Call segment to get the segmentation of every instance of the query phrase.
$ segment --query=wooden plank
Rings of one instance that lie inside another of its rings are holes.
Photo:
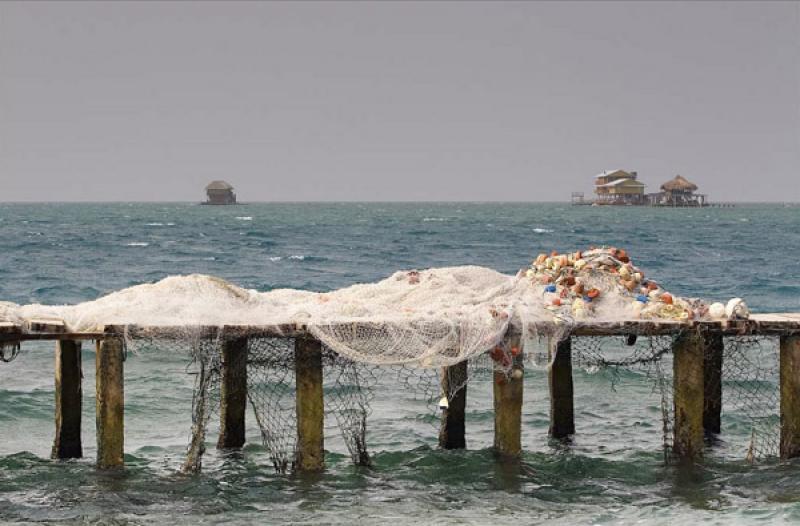
[[[511,337],[508,342],[508,347],[520,349],[519,354],[513,358],[509,374],[502,370],[495,370],[493,377],[494,407],[495,414],[494,431],[494,450],[501,457],[518,457],[521,453],[521,414],[523,398],[524,371],[520,337]]]
[[[685,461],[694,461],[702,458],[704,442],[703,424],[704,392],[704,370],[703,341],[702,336],[692,331],[682,334],[675,340],[673,357],[674,425],[673,451],[676,457]]]
[[[122,338],[110,337],[97,343],[96,358],[96,417],[97,439],[97,466],[102,469],[123,467],[124,461],[124,354]]]
[[[48,341],[71,340],[75,341],[82,340],[98,340],[103,339],[109,335],[102,332],[81,332],[75,333],[71,332],[55,333],[46,332],[36,333],[27,333],[23,332],[9,333],[5,333],[0,332],[0,342],[7,341]]]
[[[245,419],[247,399],[247,372],[248,338],[226,338],[222,343],[222,374],[220,391],[220,433],[217,446],[219,449],[232,448],[241,448],[245,442]]]
[[[442,410],[442,418],[439,436],[439,446],[443,449],[462,449],[466,448],[465,431],[465,411],[467,394],[468,362],[464,361],[443,369],[442,380],[442,393],[445,398],[452,389],[458,389],[448,401],[447,407]]]
[[[0,334],[17,334],[21,332],[21,326],[12,322],[0,321]]]
[[[51,458],[61,459],[82,458],[81,424],[82,406],[82,375],[81,342],[65,340],[57,342],[55,352],[55,435]]]
[[[32,332],[59,333],[66,332],[66,326],[64,321],[59,319],[43,319],[33,319],[25,320],[25,330]]]
[[[780,339],[780,421],[781,425],[780,444],[780,456],[784,459],[794,458],[800,456],[800,336],[785,336]]]
[[[297,430],[298,434],[295,468],[298,471],[317,471],[324,468],[324,410],[322,360],[321,345],[320,341],[309,339],[296,339],[295,344],[296,390]]]
[[[556,439],[565,439],[575,433],[572,366],[571,359],[571,340],[568,336],[566,339],[551,339],[548,348],[550,363],[548,374],[548,380],[550,396],[550,420],[549,435]]]
[[[692,329],[711,331],[720,331],[728,335],[744,333],[766,335],[800,334],[800,313],[771,313],[767,314],[752,314],[749,320],[726,322],[716,320],[679,322],[672,320],[651,320],[635,319],[618,321],[589,320],[581,321],[571,327],[571,334],[578,336],[609,336],[635,334],[658,335],[672,335]],[[188,330],[198,337],[216,337],[221,329],[217,326],[154,326],[118,325],[109,326],[113,333],[119,335],[126,334],[132,337],[143,337],[184,339]],[[276,337],[307,338],[311,336],[305,324],[284,323],[264,325],[225,325],[225,332],[243,337]],[[18,340],[98,339],[108,335],[98,332],[65,332],[60,320],[31,320],[39,332],[22,333]],[[535,324],[539,335],[554,334],[563,329],[563,325],[552,322],[543,322]],[[11,339],[4,331],[19,332],[8,322],[0,322],[0,342]],[[355,324],[350,322],[342,324],[350,328],[359,327],[366,329],[381,325],[381,321]],[[519,335],[519,327],[510,326],[508,336]],[[55,322],[51,330],[47,330],[46,324]]]

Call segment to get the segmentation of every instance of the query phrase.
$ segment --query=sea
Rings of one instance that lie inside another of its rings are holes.
[[[0,364],[0,522],[30,524],[680,524],[800,524],[800,462],[748,461],[744,448],[751,430],[738,418],[723,411],[722,433],[697,466],[664,462],[660,399],[645,374],[574,369],[576,434],[571,443],[553,442],[547,436],[549,407],[545,367],[526,368],[522,440],[524,452],[519,462],[499,462],[493,453],[493,414],[490,388],[468,390],[466,450],[445,451],[437,449],[437,414],[408,384],[383,383],[374,394],[366,439],[374,464],[370,467],[353,466],[340,438],[326,436],[326,471],[313,475],[276,474],[250,413],[246,446],[239,452],[217,452],[212,424],[202,473],[190,476],[179,473],[190,435],[193,377],[187,373],[187,356],[173,353],[129,354],[125,366],[125,470],[102,473],[95,468],[94,357],[90,344],[83,351],[83,460],[55,461],[49,459],[54,430],[53,343],[26,343],[15,361]],[[0,302],[70,304],[94,299],[119,289],[180,274],[207,273],[262,292],[285,287],[321,291],[382,279],[398,270],[460,265],[483,265],[513,275],[541,252],[576,250],[605,245],[626,248],[636,264],[674,294],[718,301],[741,296],[754,312],[800,312],[800,207],[789,204],[741,204],[731,208],[677,209],[572,206],[558,203],[264,203],[219,207],[182,203],[0,204]],[[776,377],[763,378],[764,389],[776,390]]]

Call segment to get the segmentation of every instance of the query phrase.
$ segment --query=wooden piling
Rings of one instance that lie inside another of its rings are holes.
[[[247,338],[236,338],[232,339],[225,339],[222,344],[222,363],[220,395],[220,432],[217,447],[221,449],[242,447],[245,442],[245,420],[247,397],[247,357],[248,353],[247,344]]]
[[[556,439],[564,439],[575,433],[572,366],[571,359],[571,340],[568,336],[566,339],[559,340],[551,339],[548,348],[550,363],[548,378],[550,398],[550,420],[549,435]]]
[[[82,458],[81,428],[82,400],[82,376],[81,343],[73,340],[56,341],[55,359],[55,437],[51,456],[55,459]]]
[[[295,341],[296,390],[297,429],[298,435],[295,469],[299,471],[314,471],[321,470],[324,466],[324,411],[321,343],[316,340],[298,337]]]
[[[124,443],[124,354],[122,338],[114,336],[109,336],[97,343],[96,362],[96,403],[97,453],[97,464],[100,469],[123,467]]]
[[[442,419],[439,437],[439,446],[443,449],[462,449],[466,448],[465,433],[465,414],[468,372],[468,361],[463,362],[444,368],[442,376],[442,393],[445,398],[453,387],[458,389],[448,402],[448,406],[442,410]]]
[[[780,419],[781,426],[780,455],[783,460],[800,456],[800,336],[781,336],[780,341]]]
[[[502,457],[518,457],[521,453],[521,415],[523,396],[524,370],[522,361],[523,355],[519,337],[514,337],[509,342],[509,348],[517,349],[518,353],[512,360],[510,373],[500,370],[495,370],[493,377],[494,405],[495,414],[494,443],[495,452]]]
[[[678,336],[675,340],[673,350],[673,363],[674,376],[673,383],[674,413],[675,417],[674,426],[673,451],[677,458],[689,461],[700,460],[703,454],[704,367],[703,337],[694,331],[688,331]]]
[[[722,335],[719,331],[704,334],[704,395],[703,428],[706,435],[720,434],[721,429],[722,391],[722,374],[724,343]]]

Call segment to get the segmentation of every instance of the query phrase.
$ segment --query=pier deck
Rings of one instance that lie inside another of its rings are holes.
[[[570,337],[637,336],[672,336],[674,421],[673,453],[689,462],[702,460],[705,434],[720,432],[723,338],[754,335],[779,339],[780,388],[781,458],[800,457],[800,313],[752,314],[748,320],[724,321],[675,321],[663,320],[583,321],[570,326],[566,335],[563,326],[553,322],[536,324],[535,334],[521,335],[511,324],[505,340],[516,353],[509,372],[494,372],[495,448],[499,456],[517,457],[521,451],[520,442],[524,368],[522,353],[526,336],[549,336],[550,437],[564,441],[575,432]],[[81,341],[96,341],[96,407],[98,451],[98,467],[115,468],[124,465],[124,342],[126,338],[152,338],[181,341],[191,337],[219,338],[222,344],[221,434],[218,448],[242,446],[247,389],[247,343],[250,338],[282,338],[293,341],[297,405],[297,458],[294,469],[310,471],[323,469],[323,386],[321,346],[307,326],[301,324],[200,326],[163,326],[107,325],[103,331],[70,332],[60,319],[27,320],[24,324],[0,321],[0,348],[17,347],[25,341],[56,341],[56,437],[53,449],[53,458],[72,458],[82,456],[80,436],[81,379]],[[466,388],[443,413],[440,446],[447,449],[464,447],[464,409]],[[444,390],[449,371],[465,379],[467,369],[464,361],[442,369]],[[376,324],[364,322],[365,330]]]

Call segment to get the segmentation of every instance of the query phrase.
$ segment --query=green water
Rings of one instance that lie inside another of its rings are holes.
[[[17,361],[0,365],[0,521],[9,522],[149,524],[248,523],[565,523],[574,524],[789,523],[800,521],[800,464],[766,460],[751,466],[744,459],[750,433],[747,420],[729,405],[724,409],[721,441],[708,448],[704,464],[690,468],[665,465],[662,452],[661,400],[648,377],[631,372],[613,378],[608,372],[575,371],[576,436],[571,445],[549,442],[546,371],[532,362],[526,370],[522,460],[517,463],[499,463],[492,453],[493,417],[490,381],[471,382],[468,393],[466,451],[437,451],[436,416],[422,395],[398,383],[382,382],[371,405],[367,441],[375,464],[370,468],[354,467],[332,422],[326,422],[326,472],[316,476],[276,475],[249,413],[247,445],[242,452],[222,454],[213,448],[217,432],[212,422],[203,473],[192,477],[178,474],[190,433],[192,385],[185,357],[167,354],[130,355],[126,365],[126,470],[107,474],[94,469],[93,352],[84,351],[84,460],[55,462],[48,459],[53,436],[52,344],[28,344]],[[397,269],[477,263],[512,273],[540,251],[610,244],[626,247],[640,266],[675,293],[721,300],[739,294],[757,311],[800,311],[800,208],[762,205],[700,210],[618,209],[525,204],[265,204],[215,208],[182,204],[0,205],[0,299],[18,302],[77,302],[115,289],[179,273],[207,272],[262,291],[284,286],[323,290],[384,277]],[[765,379],[766,388],[775,390],[775,377]]]

